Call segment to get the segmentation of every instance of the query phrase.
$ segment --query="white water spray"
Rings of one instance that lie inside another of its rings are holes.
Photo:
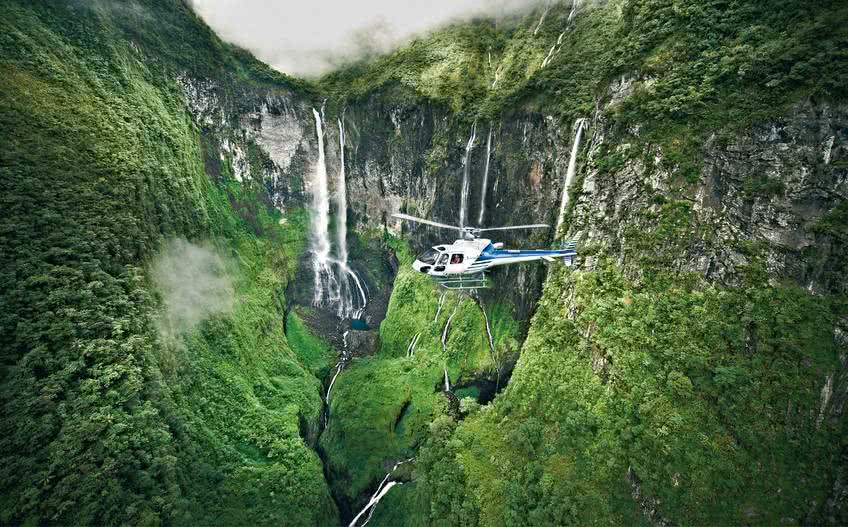
[[[419,339],[421,335],[421,332],[418,332],[413,338],[410,342],[407,349],[407,357],[413,357],[415,352],[416,347]]]
[[[452,320],[456,315],[459,303],[454,308],[446,323],[442,334],[441,341],[444,353],[447,354],[447,339],[449,330]],[[444,387],[445,391],[450,391],[450,382],[446,366],[444,369]]]
[[[571,22],[576,14],[576,10],[578,6],[579,2],[579,0],[573,0],[571,10],[568,17],[567,22]]]
[[[338,247],[338,260],[330,256],[329,223],[329,202],[328,179],[324,146],[323,115],[313,108],[318,144],[318,159],[310,181],[310,190],[313,199],[311,251],[313,255],[314,286],[313,305],[317,307],[324,305],[336,306],[336,313],[339,318],[360,317],[367,304],[367,296],[360,279],[347,263],[347,248],[346,244],[347,226],[346,185],[344,167],[344,131],[342,121],[339,120],[341,161],[336,196],[338,215],[336,238]],[[359,293],[359,307],[355,299],[355,292]]]
[[[461,193],[460,214],[460,227],[465,227],[467,220],[468,196],[470,184],[469,179],[471,160],[471,154],[476,136],[476,121],[472,128],[472,132],[466,146],[464,161],[464,166],[463,181]]]
[[[446,353],[448,348],[446,347],[448,332],[453,318],[457,311],[458,303],[454,308],[452,312],[447,321],[443,330],[441,341],[443,347],[443,351]]]
[[[347,265],[348,261],[348,256],[346,240],[347,232],[347,215],[346,192],[345,155],[345,133],[344,124],[341,117],[338,119],[339,137],[340,163],[336,194],[337,209],[338,213],[337,222],[337,239],[339,255],[339,259],[343,264]]]
[[[583,130],[587,122],[585,118],[580,118],[575,121],[575,134],[564,184],[562,198],[557,225],[557,229],[561,226],[569,199],[569,190],[576,171],[576,165],[578,152]]]
[[[550,5],[545,8],[545,9],[542,14],[539,21],[534,30],[533,33],[534,36],[538,33],[547,14],[550,9]]]
[[[383,497],[387,494],[390,489],[396,485],[402,485],[403,483],[395,481],[388,481],[390,477],[396,470],[399,466],[413,460],[415,458],[411,458],[397,462],[393,467],[386,475],[383,479],[375,492],[371,497],[366,505],[353,519],[350,523],[348,527],[355,527],[360,518],[368,511],[369,515],[360,527],[364,527],[370,520],[376,506]]]
[[[492,133],[492,127],[490,124],[490,129],[488,133],[486,151],[486,157],[484,173],[481,192],[481,199],[480,210],[477,224],[482,227],[485,211],[486,196],[488,181],[488,176],[490,164],[490,157]]]
[[[443,306],[444,301],[448,291],[444,291],[440,297],[438,305],[437,311],[433,320],[434,324],[437,321]]]
[[[325,401],[326,409],[324,415],[324,424],[325,428],[329,425],[330,407],[330,397],[332,389],[336,380],[346,364],[349,358],[347,339],[349,331],[345,331],[343,334],[343,348],[342,353],[335,367],[335,372],[328,387],[325,397]]]

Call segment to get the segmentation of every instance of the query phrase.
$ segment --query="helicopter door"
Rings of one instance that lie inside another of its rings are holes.
[[[465,269],[464,260],[464,255],[460,253],[455,253],[450,256],[449,262],[447,266],[447,274],[461,273]]]
[[[438,259],[434,268],[431,274],[440,276],[444,274],[446,270],[446,266],[448,262],[449,255],[447,253],[443,253]]]

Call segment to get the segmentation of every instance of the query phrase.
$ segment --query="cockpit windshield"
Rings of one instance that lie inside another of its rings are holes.
[[[436,260],[439,254],[440,253],[433,248],[432,248],[422,253],[424,254],[419,255],[417,259],[423,263],[431,265],[434,265]]]

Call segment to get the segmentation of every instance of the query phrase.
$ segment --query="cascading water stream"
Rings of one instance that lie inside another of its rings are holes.
[[[444,291],[440,297],[436,314],[435,315],[433,320],[434,324],[437,321],[443,306],[444,300],[447,294],[447,291]]]
[[[339,118],[340,146],[340,165],[335,198],[338,215],[336,235],[338,258],[333,258],[330,254],[331,248],[329,236],[329,198],[328,181],[324,143],[324,115],[313,108],[318,144],[318,158],[310,183],[310,190],[313,197],[311,251],[313,255],[314,286],[313,305],[317,307],[324,305],[336,305],[336,313],[339,318],[360,318],[367,304],[367,295],[360,279],[347,263],[348,258],[346,241],[347,231],[346,179],[344,164],[344,132],[343,121]],[[359,306],[355,298],[358,291]]]
[[[409,458],[405,460],[397,462],[393,467],[386,475],[383,479],[375,492],[371,497],[366,505],[353,519],[350,523],[348,527],[356,527],[357,522],[366,512],[370,513],[360,527],[364,527],[370,521],[376,506],[383,497],[387,494],[390,489],[396,485],[402,485],[402,482],[394,481],[388,481],[390,477],[396,470],[400,466],[413,460],[415,458]]]
[[[343,120],[339,117],[338,121],[339,133],[339,144],[340,160],[338,182],[336,192],[336,198],[338,215],[337,222],[337,240],[339,255],[339,259],[342,264],[347,265],[348,261],[348,255],[346,242],[347,232],[347,215],[346,192],[345,155],[345,132]]]
[[[326,429],[329,423],[330,409],[330,397],[333,386],[336,380],[346,364],[349,358],[347,342],[347,339],[349,331],[345,331],[343,335],[343,348],[342,353],[335,367],[335,372],[328,387],[325,397],[325,401],[326,409],[324,415],[324,428]]]
[[[421,335],[421,332],[418,332],[413,338],[408,346],[407,351],[407,357],[413,357],[414,355],[416,346]]]
[[[444,353],[447,354],[447,339],[450,326],[453,318],[457,312],[458,305],[459,304],[455,305],[453,310],[447,321],[443,330],[441,341]],[[450,382],[448,372],[446,366],[444,368],[444,389],[446,392],[450,392]]]
[[[313,305],[319,305],[324,301],[326,296],[333,300],[337,282],[329,264],[330,256],[330,244],[328,235],[329,225],[329,201],[327,175],[323,139],[323,119],[320,113],[313,108],[318,144],[318,158],[311,182],[312,204],[312,246],[311,250],[313,254],[314,288]]]
[[[471,154],[476,136],[476,121],[472,127],[471,135],[467,143],[465,153],[463,179],[461,194],[460,211],[460,227],[465,227],[467,222],[468,210],[468,195],[470,186],[469,175],[470,177]]]
[[[481,192],[481,201],[479,215],[477,225],[482,227],[484,218],[485,211],[486,195],[488,183],[488,177],[490,162],[490,157],[492,133],[492,127],[490,124],[490,129],[488,133],[486,151],[486,157],[484,173]]]
[[[576,171],[576,165],[578,153],[584,127],[587,122],[585,118],[580,118],[575,121],[575,134],[564,184],[563,191],[557,225],[557,230],[562,224],[566,208],[569,200],[569,190]]]
[[[568,17],[567,22],[571,22],[576,14],[576,10],[578,6],[579,2],[579,0],[573,0],[571,10]]]
[[[501,368],[497,361],[493,337],[489,320],[484,306],[482,300],[478,300],[478,304],[483,314],[485,323],[488,343],[492,360],[495,365],[497,370],[496,391],[499,389]]]

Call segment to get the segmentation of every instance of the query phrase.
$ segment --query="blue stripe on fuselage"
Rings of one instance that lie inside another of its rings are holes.
[[[572,249],[566,250],[508,250],[494,249],[493,245],[489,244],[481,253],[476,261],[487,261],[505,258],[523,257],[530,256],[544,256],[559,257],[572,256],[576,255],[576,251]]]

